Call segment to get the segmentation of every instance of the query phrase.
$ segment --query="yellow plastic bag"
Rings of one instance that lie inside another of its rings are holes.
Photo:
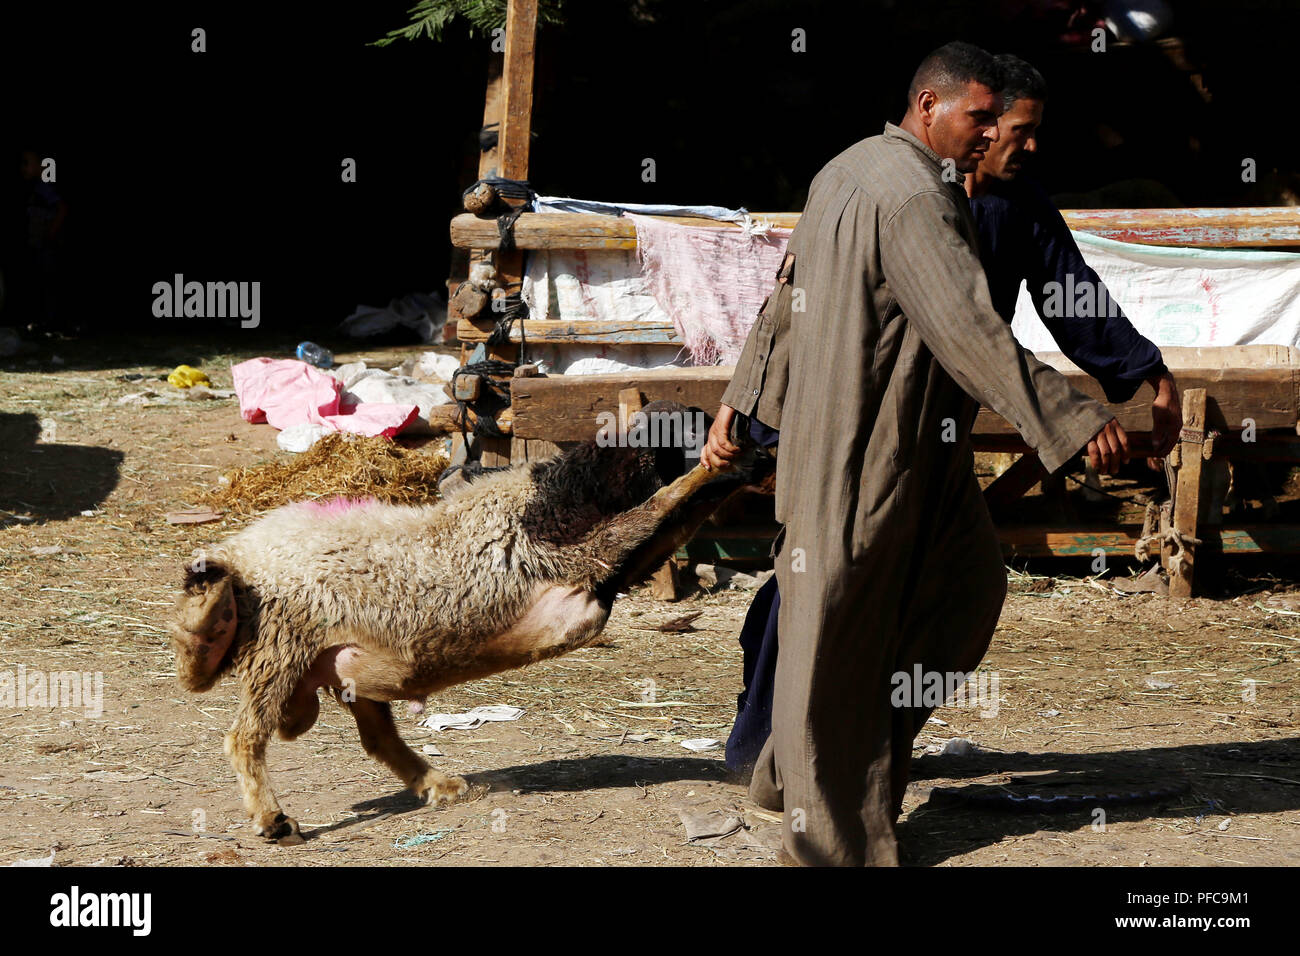
[[[197,385],[211,386],[211,382],[203,371],[183,364],[175,368],[169,375],[167,381],[178,388],[187,388]]]

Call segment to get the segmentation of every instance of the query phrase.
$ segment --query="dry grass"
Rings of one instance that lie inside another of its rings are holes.
[[[242,515],[255,514],[294,501],[336,496],[355,497],[370,496],[387,503],[419,503],[437,499],[437,479],[450,462],[444,452],[407,448],[383,437],[359,438],[336,434],[323,437],[310,449],[286,462],[272,462],[233,470],[225,475],[226,482],[216,489],[205,491],[202,500],[215,508]]]

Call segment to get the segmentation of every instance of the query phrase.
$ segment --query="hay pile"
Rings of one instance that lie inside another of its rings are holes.
[[[388,503],[422,503],[438,499],[437,480],[450,461],[438,442],[428,446],[431,450],[405,448],[383,437],[364,438],[333,434],[321,438],[307,451],[286,462],[272,462],[227,472],[220,487],[204,492],[203,501],[214,508],[241,515],[256,514],[290,502],[338,496],[355,497],[371,496]]]

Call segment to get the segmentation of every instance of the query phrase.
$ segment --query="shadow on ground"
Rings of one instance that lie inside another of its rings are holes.
[[[736,782],[734,778],[721,761],[698,758],[652,758],[611,755],[594,755],[582,758],[550,760],[534,764],[526,764],[465,775],[470,784],[484,784],[495,790],[517,790],[523,793],[625,788],[684,781]]]
[[[1300,738],[1265,742],[1212,744],[1084,754],[1042,753],[982,753],[965,756],[924,756],[913,761],[913,788],[922,792],[934,786],[925,803],[914,809],[898,827],[900,845],[906,849],[908,865],[928,866],[1014,836],[1041,832],[1075,832],[1096,822],[1094,802],[1104,809],[1106,822],[1188,818],[1244,813],[1271,813],[1300,809]],[[1009,803],[1002,809],[951,802],[951,795],[935,791],[957,789],[981,794],[995,791],[1082,796],[1169,789],[1185,783],[1184,791],[1146,803],[1111,805],[1101,799],[1059,812],[1027,811]]]
[[[34,413],[0,413],[0,512],[16,513],[40,522],[67,519],[98,507],[116,487],[124,454],[118,450],[93,446],[40,443],[41,422]],[[0,514],[0,528],[9,526],[21,520],[8,514]]]

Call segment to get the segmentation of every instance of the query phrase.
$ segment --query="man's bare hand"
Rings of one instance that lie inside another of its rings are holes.
[[[725,404],[721,404],[709,432],[707,441],[699,459],[706,470],[725,470],[729,468],[742,449],[731,442],[729,438],[730,427],[736,410]]]
[[[1152,444],[1154,457],[1163,458],[1169,455],[1178,440],[1182,425],[1180,400],[1172,375],[1167,373],[1161,377],[1156,385],[1156,395],[1152,404]]]
[[[1127,435],[1116,419],[1112,418],[1087,445],[1087,452],[1092,468],[1098,473],[1115,474],[1121,465],[1129,461],[1129,448]]]

